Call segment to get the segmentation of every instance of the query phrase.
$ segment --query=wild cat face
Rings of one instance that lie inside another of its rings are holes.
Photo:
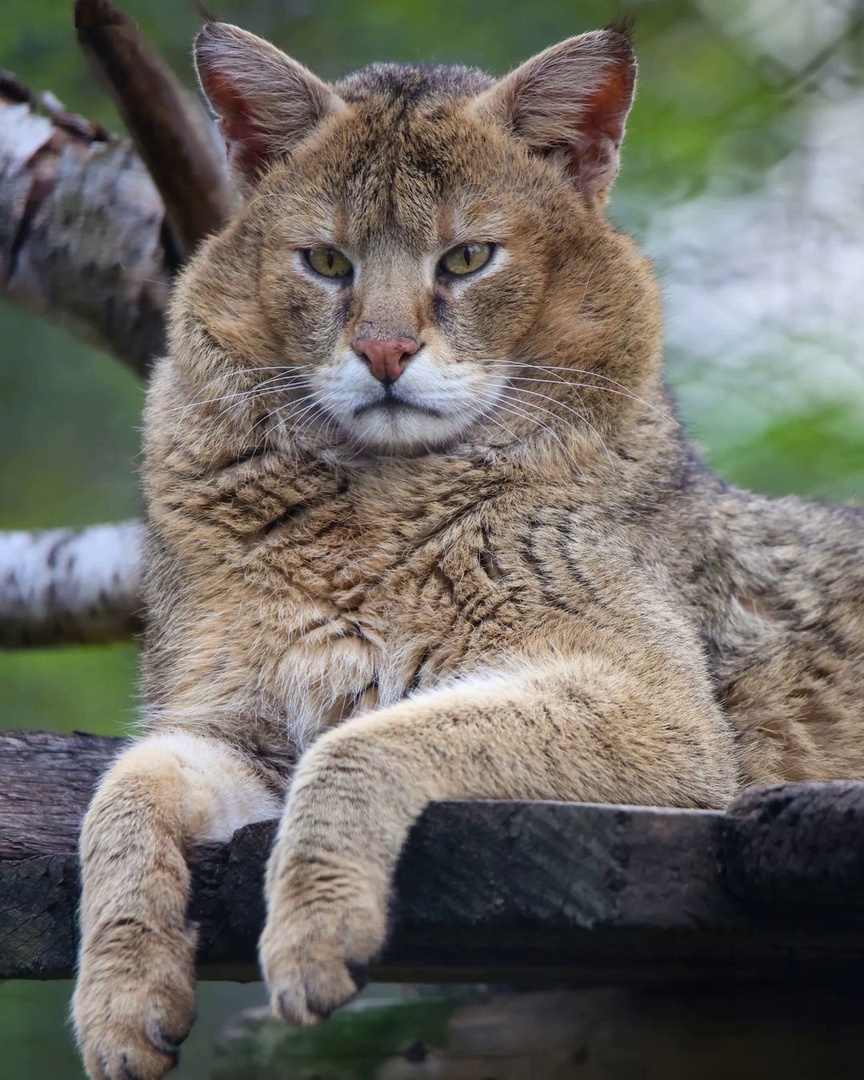
[[[653,301],[653,290],[630,246],[611,230],[601,215],[605,194],[616,172],[624,122],[633,92],[635,65],[627,35],[616,28],[577,37],[542,54],[498,83],[472,69],[374,65],[330,87],[266,42],[226,24],[208,22],[198,36],[196,56],[202,84],[220,120],[234,168],[244,183],[245,204],[234,226],[208,251],[206,300],[200,313],[210,332],[257,381],[279,422],[298,439],[309,432],[387,453],[419,453],[446,448],[466,438],[508,441],[560,422],[601,423],[613,386],[629,399],[652,364],[633,370],[634,316]]]

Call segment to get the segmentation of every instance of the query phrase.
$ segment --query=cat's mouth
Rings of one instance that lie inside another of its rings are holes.
[[[357,418],[376,410],[382,410],[387,413],[397,414],[404,411],[415,412],[438,419],[442,418],[443,414],[438,410],[426,405],[397,396],[388,389],[384,397],[378,400],[365,403],[354,409],[353,416]]]
[[[336,359],[342,361],[323,370],[313,384],[324,412],[333,419],[352,442],[385,454],[411,454],[438,451],[462,438],[475,419],[490,410],[507,380],[489,376],[488,372],[467,371],[463,368],[448,371],[446,364],[437,363],[431,349],[421,349],[397,380],[372,378],[367,366],[353,350]]]

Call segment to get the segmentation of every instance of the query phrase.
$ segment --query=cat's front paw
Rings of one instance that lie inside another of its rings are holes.
[[[293,1026],[309,1026],[327,1018],[334,1010],[347,1003],[359,992],[365,980],[362,968],[351,966],[342,947],[332,943],[302,948],[286,946],[280,948],[262,940],[261,947],[261,961],[270,993],[271,1008],[276,1016]]]
[[[72,1008],[76,1037],[90,1080],[160,1080],[177,1064],[179,1047],[190,1030],[195,1014],[194,985],[194,935],[189,932],[163,933],[139,924],[129,924],[101,932],[97,941],[85,942]]]
[[[294,1026],[308,1026],[325,1018],[354,997],[365,983],[367,966],[382,952],[385,943],[387,918],[386,901],[379,884],[358,873],[321,872],[320,868],[288,865],[283,873],[272,873],[268,899],[268,916],[259,949],[262,970],[270,992],[272,1012]]]

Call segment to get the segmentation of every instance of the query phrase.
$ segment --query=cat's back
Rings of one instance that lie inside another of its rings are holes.
[[[864,590],[864,508],[812,501],[794,497],[772,498],[731,488],[707,474],[685,498],[672,519],[680,540],[676,563],[676,587],[689,618],[696,624],[716,694],[736,729],[748,782],[763,783],[831,777],[864,770],[864,739],[861,734],[860,688],[864,683],[864,619],[860,601]]]

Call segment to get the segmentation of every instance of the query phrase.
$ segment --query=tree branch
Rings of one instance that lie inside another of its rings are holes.
[[[164,351],[164,313],[176,255],[165,248],[164,206],[145,168],[128,141],[109,137],[103,130],[65,112],[53,98],[47,99],[49,115],[40,115],[28,90],[11,76],[0,74],[0,294],[93,344],[108,350],[142,376],[153,358]]]
[[[54,322],[92,344],[108,349],[141,376],[165,347],[164,315],[172,273],[205,234],[221,226],[230,211],[231,193],[224,162],[209,119],[138,32],[136,24],[106,0],[76,0],[76,26],[82,47],[128,124],[150,173],[129,142],[111,137],[102,128],[67,112],[51,95],[42,96],[40,112],[29,90],[12,76],[0,73],[0,291],[15,303]],[[0,647],[103,641],[126,636],[137,628],[141,573],[140,526],[130,524],[86,529],[0,535]]]
[[[140,627],[142,528],[136,521],[119,524],[98,526],[77,530],[64,529],[0,534],[0,647],[42,646],[59,644],[103,642],[129,636]]]
[[[222,226],[230,214],[232,197],[223,155],[212,124],[195,98],[187,92],[161,58],[139,32],[137,23],[107,0],[75,0],[75,24],[80,45],[100,81],[117,106],[136,147],[164,201],[168,217],[175,230],[183,258],[188,257],[203,237]]]

